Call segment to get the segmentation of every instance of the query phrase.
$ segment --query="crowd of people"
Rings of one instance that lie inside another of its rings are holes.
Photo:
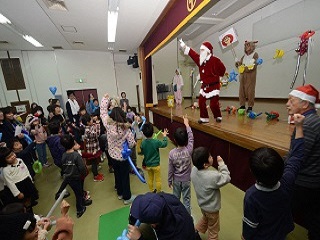
[[[217,156],[218,169],[212,168],[214,160],[208,148],[200,147],[194,148],[194,136],[187,116],[183,116],[184,127],[178,127],[172,135],[176,147],[170,151],[168,161],[162,159],[158,148],[166,148],[168,141],[168,130],[163,128],[161,141],[154,133],[154,127],[144,116],[129,105],[125,92],[121,92],[121,98],[112,98],[106,93],[100,103],[91,93],[85,106],[79,106],[73,92],[69,90],[65,116],[58,99],[50,99],[48,109],[48,118],[46,118],[42,108],[34,102],[24,124],[17,116],[14,108],[10,107],[0,109],[0,130],[1,136],[0,159],[0,195],[1,219],[0,236],[9,232],[1,222],[9,222],[19,218],[15,227],[20,236],[7,234],[8,239],[39,239],[41,230],[48,230],[48,221],[42,218],[37,220],[33,213],[33,208],[41,199],[36,188],[34,163],[38,159],[43,167],[58,167],[63,178],[61,185],[54,197],[57,200],[68,184],[76,197],[75,206],[78,218],[82,217],[86,210],[92,203],[89,191],[84,189],[84,182],[88,173],[87,165],[92,165],[93,181],[98,182],[104,181],[104,175],[99,172],[99,164],[104,155],[108,158],[109,173],[114,173],[114,186],[118,198],[125,205],[131,204],[127,237],[134,240],[149,239],[144,232],[136,223],[141,222],[151,226],[159,239],[201,239],[200,234],[207,234],[209,239],[218,239],[220,228],[221,188],[231,181],[230,171],[221,157]],[[284,159],[274,150],[267,147],[256,149],[249,160],[251,170],[256,180],[256,184],[249,188],[245,193],[242,239],[285,239],[288,233],[294,229],[293,216],[298,215],[302,218],[309,233],[309,240],[319,239],[319,223],[320,157],[320,120],[314,106],[319,100],[319,93],[311,84],[297,88],[290,93],[287,105],[288,113],[293,116],[295,126],[288,155]],[[130,184],[130,173],[144,173],[136,164],[137,153],[143,155],[142,167],[146,170],[149,193],[137,196],[132,194]],[[52,239],[72,239],[72,220],[64,212],[58,232],[66,234],[65,238]],[[190,205],[191,193],[191,182],[194,187],[198,204],[202,213],[201,218],[195,223]],[[168,165],[167,181],[172,194],[162,192],[161,179],[161,164],[164,160]],[[131,166],[124,152],[125,145],[130,149],[130,156],[134,166]],[[50,152],[55,166],[51,166],[47,159],[47,147]],[[70,196],[68,191],[63,197]]]

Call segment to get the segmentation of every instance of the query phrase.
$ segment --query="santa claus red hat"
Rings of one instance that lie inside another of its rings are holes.
[[[207,52],[212,54],[213,52],[213,48],[210,42],[203,42],[200,48],[200,50],[204,50],[207,51]]]
[[[309,84],[307,85],[298,87],[294,90],[289,93],[289,95],[295,97],[299,98],[303,100],[309,101],[311,103],[315,104],[317,108],[320,107],[319,102],[320,104],[319,97],[319,91],[313,86]]]

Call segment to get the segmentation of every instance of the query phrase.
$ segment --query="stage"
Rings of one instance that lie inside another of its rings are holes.
[[[198,124],[200,113],[199,109],[193,110],[190,106],[192,101],[187,99],[183,102],[182,106],[174,106],[172,110],[172,121],[171,118],[171,110],[167,105],[167,100],[160,100],[157,106],[150,108],[153,116],[153,123],[158,129],[169,128],[169,136],[172,140],[173,134],[176,128],[183,125],[182,115],[187,115],[194,134],[195,142],[195,148],[199,146],[204,146],[209,148],[213,157],[220,155],[225,161],[231,173],[231,182],[236,186],[244,191],[254,183],[254,179],[249,169],[248,163],[248,159],[252,151],[257,148],[266,146],[274,148],[282,156],[286,154],[289,148],[290,143],[290,139],[294,126],[287,123],[288,117],[285,104],[287,100],[256,100],[253,110],[257,113],[262,112],[263,114],[254,119],[249,119],[246,115],[241,116],[223,111],[222,116],[223,119],[221,123],[216,123],[209,108],[210,123],[204,124]],[[228,100],[220,99],[221,109],[225,109],[228,106],[238,106],[237,100]],[[279,121],[275,120],[267,121],[265,112],[269,112],[276,111],[280,114]]]

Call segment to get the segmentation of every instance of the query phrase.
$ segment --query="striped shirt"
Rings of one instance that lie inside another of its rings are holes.
[[[304,113],[305,119],[303,124],[303,128],[305,143],[305,149],[304,156],[305,154],[305,159],[302,165],[296,181],[296,185],[308,188],[316,189],[320,189],[320,118],[315,109],[311,109]],[[290,156],[292,150],[292,146],[290,147],[289,156]],[[295,134],[295,129],[292,135],[292,139],[294,138]]]

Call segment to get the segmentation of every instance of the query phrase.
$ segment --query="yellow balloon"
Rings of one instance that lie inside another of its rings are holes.
[[[254,69],[254,65],[250,65],[246,67],[248,67],[248,70],[250,70]]]
[[[167,100],[168,107],[172,108],[173,106],[174,108],[174,96],[172,95],[168,95]]]
[[[284,54],[284,50],[280,49],[276,49],[276,51],[273,57],[273,59],[282,58]]]
[[[240,65],[238,68],[239,73],[242,74],[244,71],[245,70],[245,66],[244,65]]]

